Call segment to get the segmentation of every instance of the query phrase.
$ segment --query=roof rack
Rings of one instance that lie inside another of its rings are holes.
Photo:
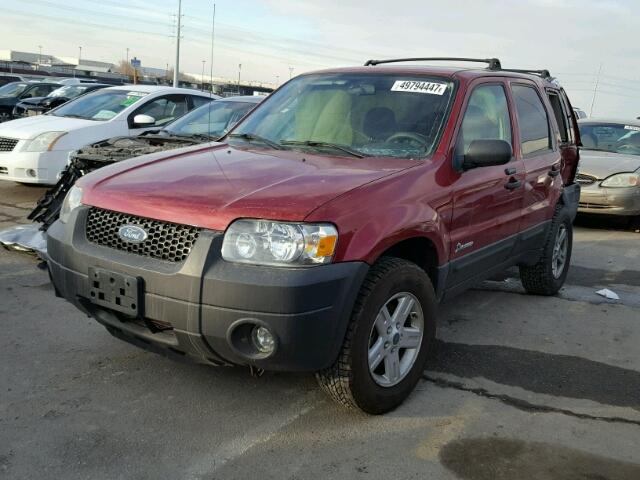
[[[484,59],[468,58],[442,57],[426,57],[424,58],[406,58],[398,59],[376,60],[368,60],[365,64],[365,66],[375,66],[380,64],[404,62],[421,61],[450,61],[471,62],[484,63],[488,64],[488,70],[501,70],[501,63],[499,59],[495,58]]]
[[[549,71],[545,69],[541,70],[525,69],[508,69],[504,68],[506,69],[501,69],[501,70],[509,72],[529,74],[533,75],[537,75],[544,79],[551,79],[552,77]]]

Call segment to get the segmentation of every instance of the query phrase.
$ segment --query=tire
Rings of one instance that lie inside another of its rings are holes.
[[[570,264],[572,249],[573,231],[571,214],[560,204],[556,209],[543,249],[542,255],[536,264],[529,266],[522,265],[519,267],[521,282],[526,291],[531,294],[551,296],[556,294],[564,284],[567,276]],[[561,268],[556,263],[558,257],[553,255],[556,247],[564,251],[564,261]],[[562,232],[565,232],[566,246],[558,246]]]
[[[370,414],[383,414],[396,408],[408,397],[421,377],[435,335],[437,302],[431,282],[425,271],[413,263],[399,258],[383,257],[370,270],[364,281],[355,304],[339,356],[332,367],[316,373],[317,380],[324,391],[336,402],[350,409],[358,409]],[[370,371],[369,353],[375,348],[386,357],[376,356],[379,365]],[[397,311],[400,322],[382,321],[386,318],[390,320]],[[382,314],[384,307],[390,315],[386,317]],[[382,324],[386,332],[385,336],[380,334]],[[417,339],[419,330],[423,331],[419,343]],[[403,348],[404,344],[415,348]]]

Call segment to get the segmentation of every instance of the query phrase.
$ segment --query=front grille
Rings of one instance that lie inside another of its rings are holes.
[[[200,229],[195,227],[159,221],[96,208],[91,208],[88,215],[86,226],[86,236],[90,242],[118,250],[172,262],[180,262],[185,260],[190,253],[199,235]],[[145,230],[148,235],[146,239],[139,243],[133,243],[122,240],[117,232],[124,225],[135,225]]]
[[[4,137],[0,137],[0,152],[9,152],[13,151],[19,140],[17,139],[8,138]]]
[[[580,174],[580,173],[576,175],[576,182],[582,185],[589,185],[593,184],[598,181],[597,177],[585,174]]]

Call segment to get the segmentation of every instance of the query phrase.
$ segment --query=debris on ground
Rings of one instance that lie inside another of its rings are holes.
[[[0,231],[0,244],[9,250],[36,254],[42,258],[46,258],[47,249],[46,242],[46,233],[40,229],[40,225],[31,224],[29,225],[19,225]]]
[[[611,290],[605,288],[595,292],[597,294],[611,300],[620,300],[620,296]]]

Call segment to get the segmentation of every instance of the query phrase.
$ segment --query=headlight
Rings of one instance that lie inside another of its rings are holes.
[[[336,228],[329,224],[286,223],[261,220],[237,220],[229,226],[224,238],[222,249],[222,257],[227,261],[252,264],[281,266],[314,265],[330,263],[334,254],[338,236]]]
[[[59,218],[62,223],[67,223],[68,220],[72,211],[81,205],[82,195],[82,189],[74,185],[68,192],[64,200],[60,211]]]
[[[52,150],[54,146],[61,137],[67,134],[67,132],[46,132],[37,136],[27,144],[25,151],[32,152],[39,152],[48,151]]]
[[[601,183],[601,187],[612,188],[617,188],[634,187],[640,185],[640,174],[636,173],[621,173],[610,176]]]

